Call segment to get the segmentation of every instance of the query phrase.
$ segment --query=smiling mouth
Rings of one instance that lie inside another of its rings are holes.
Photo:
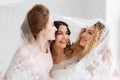
[[[84,41],[84,42],[88,40],[84,39],[81,39],[80,41]]]
[[[60,43],[65,44],[67,44],[67,41],[62,42],[64,41],[60,41]]]

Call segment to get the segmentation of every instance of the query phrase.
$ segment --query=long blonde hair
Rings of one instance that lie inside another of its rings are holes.
[[[75,42],[75,44],[74,42],[72,48],[74,52],[74,53],[78,53],[79,52],[80,53],[80,57],[83,57],[91,51],[96,44],[100,39],[101,33],[102,35],[103,30],[105,27],[102,23],[98,21],[99,22],[97,22],[92,26],[94,27],[96,31],[95,35],[92,40],[89,40],[84,48],[83,46],[82,46],[78,43],[80,42],[82,33],[85,31],[85,28],[82,28],[81,32],[79,33],[78,38]]]

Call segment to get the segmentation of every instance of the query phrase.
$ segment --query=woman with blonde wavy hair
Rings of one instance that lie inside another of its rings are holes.
[[[80,58],[84,57],[87,53],[88,54],[97,43],[99,40],[103,30],[104,30],[105,26],[100,22],[99,21],[97,22],[93,25],[91,27],[83,28],[82,29],[80,33],[79,34],[78,38],[75,43],[74,42],[72,46],[73,52],[73,56],[80,56]]]

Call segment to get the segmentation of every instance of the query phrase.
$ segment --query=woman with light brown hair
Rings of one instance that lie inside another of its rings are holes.
[[[4,80],[49,80],[49,73],[53,65],[53,63],[50,50],[49,47],[49,40],[54,40],[55,38],[55,33],[56,29],[53,25],[53,22],[49,12],[48,8],[43,5],[39,4],[37,4],[33,6],[32,9],[29,10],[25,19],[21,27],[21,31],[23,40],[23,45],[17,49],[17,50],[13,57],[11,62],[3,79]]]

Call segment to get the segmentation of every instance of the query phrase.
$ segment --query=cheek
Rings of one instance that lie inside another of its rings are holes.
[[[70,39],[70,35],[67,35],[67,38]]]
[[[47,31],[53,31],[53,27],[50,25],[47,27]]]
[[[92,39],[93,39],[93,35],[88,35],[87,38],[88,41]]]
[[[70,39],[70,36],[68,34],[67,41],[71,40]]]
[[[56,42],[59,42],[60,41],[62,37],[59,35],[57,36],[56,37]]]
[[[55,45],[59,46],[59,39],[56,39],[55,41]]]
[[[48,27],[48,32],[52,32],[54,30],[49,28]]]

